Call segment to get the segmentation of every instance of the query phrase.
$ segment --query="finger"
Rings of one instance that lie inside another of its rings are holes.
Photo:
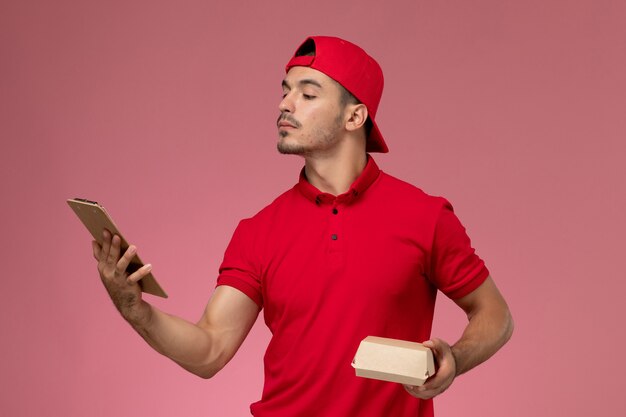
[[[107,260],[108,263],[117,264],[118,261],[120,256],[120,252],[121,240],[119,236],[118,235],[114,235],[111,241],[111,245]]]
[[[410,393],[418,398],[427,399],[431,398],[441,393],[447,388],[448,384],[447,376],[442,374],[438,374],[432,376],[423,384],[419,386],[405,386]]]
[[[444,350],[448,347],[447,343],[442,340],[438,338],[433,338],[422,343],[423,345],[424,346],[432,350],[434,355],[438,356],[439,357],[443,354]]]
[[[442,371],[430,376],[427,380],[422,386],[416,387],[416,391],[423,393],[431,391],[436,391],[440,390],[443,385],[447,382],[448,378],[447,372]]]
[[[100,255],[99,261],[104,261],[108,258],[110,250],[111,242],[111,235],[109,231],[105,229],[104,228],[102,235],[103,239],[102,248]]]
[[[404,384],[403,385],[403,386],[407,392],[408,392],[412,395],[415,395],[416,391],[418,387],[419,386],[415,386]]]
[[[450,349],[447,343],[442,340],[437,338],[433,338],[433,339],[423,342],[423,346],[427,347],[432,351],[436,369],[438,369],[441,365],[444,360],[446,355],[446,351]]]
[[[432,340],[428,340],[422,343],[423,345],[423,346],[427,347],[432,350],[433,349],[435,349],[435,342],[439,340],[437,339],[430,339]]]
[[[146,264],[133,273],[127,277],[127,282],[130,284],[134,284],[136,283],[145,277],[150,273],[152,269],[152,265],[150,264]]]
[[[435,397],[440,394],[443,390],[425,390],[421,391],[419,390],[415,390],[412,395],[417,398],[425,400],[431,399]]]
[[[93,240],[92,242],[92,246],[93,254],[94,258],[98,261],[100,260],[100,254],[102,250],[101,246],[99,245],[97,241]]]
[[[128,266],[134,257],[136,253],[136,248],[134,245],[130,245],[128,249],[126,250],[124,254],[118,261],[116,265],[116,270],[120,273],[124,273],[128,267]]]
[[[437,395],[435,391],[433,390],[423,390],[422,387],[424,386],[418,386],[404,385],[405,390],[411,395],[416,398],[423,399],[428,399],[432,398],[436,395]]]

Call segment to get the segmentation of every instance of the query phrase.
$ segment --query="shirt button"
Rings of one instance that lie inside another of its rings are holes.
[[[331,237],[332,240],[337,240],[338,237],[337,234],[332,234]]]
[[[336,215],[337,213],[338,215],[338,210],[335,208],[333,208],[332,213]]]

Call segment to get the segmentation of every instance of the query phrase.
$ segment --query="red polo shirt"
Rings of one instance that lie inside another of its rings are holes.
[[[476,254],[464,229],[445,199],[427,195],[419,189],[382,172],[370,156],[367,165],[347,193],[337,196],[321,192],[306,181],[303,170],[298,183],[253,217],[240,222],[226,251],[217,285],[229,285],[242,291],[264,309],[264,319],[272,334],[265,356],[265,383],[261,400],[251,405],[251,413],[256,417],[355,416],[433,416],[432,401],[422,401],[412,397],[398,384],[356,377],[351,363],[360,341],[369,335],[421,342],[429,339],[437,289],[454,299],[463,297],[478,287],[489,275],[484,263]]]

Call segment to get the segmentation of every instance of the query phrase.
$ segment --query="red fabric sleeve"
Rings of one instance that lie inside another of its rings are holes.
[[[242,220],[235,231],[231,240],[226,250],[223,261],[219,269],[219,275],[217,279],[217,286],[226,285],[233,287],[241,291],[253,300],[259,307],[263,308],[263,298],[262,294],[259,264],[257,258],[253,256],[256,252],[253,250],[254,240],[254,236],[250,231],[248,220]]]
[[[477,256],[465,229],[453,211],[451,204],[444,200],[436,226],[433,240],[431,256],[431,264],[429,277],[436,287],[452,299],[458,299],[470,293],[481,285],[490,274],[481,258]]]

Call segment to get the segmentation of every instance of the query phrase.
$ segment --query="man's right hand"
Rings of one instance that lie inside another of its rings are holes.
[[[127,268],[136,253],[136,247],[131,246],[120,256],[121,238],[105,231],[102,245],[93,241],[93,254],[98,263],[98,269],[102,281],[115,305],[123,316],[148,344],[158,352],[170,358],[187,370],[204,378],[210,378],[224,366],[234,355],[256,321],[260,308],[254,301],[242,292],[230,286],[218,286],[206,306],[205,312],[197,324],[163,312],[143,300],[141,290],[138,282],[150,272],[152,266],[148,264],[129,274]]]
[[[136,247],[131,244],[121,257],[120,254],[121,238],[117,235],[113,236],[106,229],[103,233],[103,241],[102,246],[95,241],[92,242],[93,254],[98,263],[98,269],[101,279],[113,302],[124,318],[132,324],[141,326],[150,320],[151,310],[149,305],[142,300],[141,289],[138,282],[150,272],[152,268],[150,264],[146,264],[130,275],[127,271],[128,266],[136,253]]]

